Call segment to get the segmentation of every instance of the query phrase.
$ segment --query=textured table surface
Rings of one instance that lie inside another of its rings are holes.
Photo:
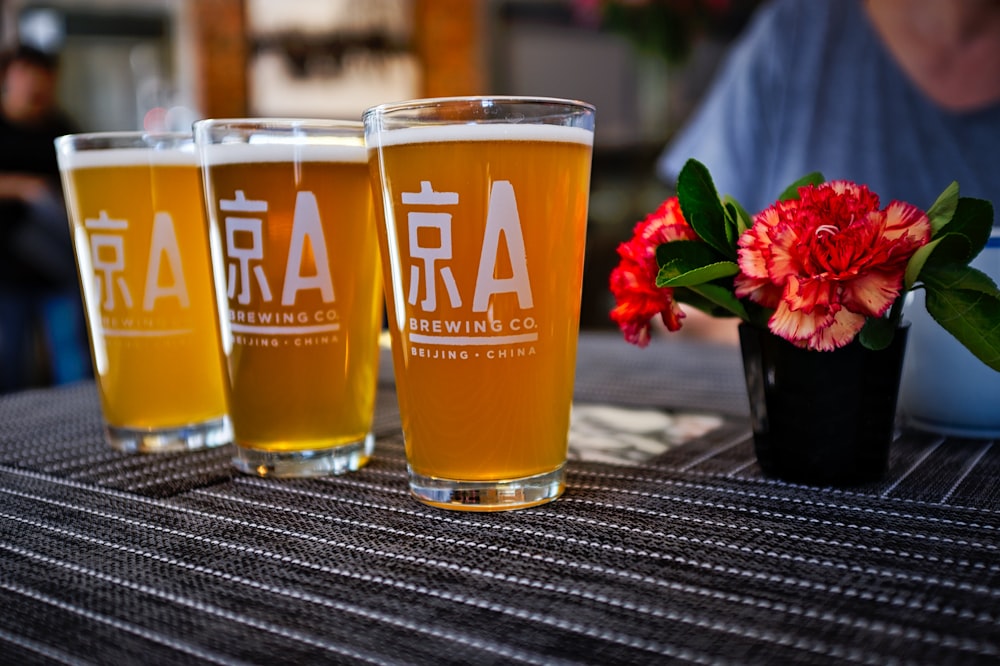
[[[111,452],[102,440],[96,392],[92,383],[0,397],[0,663],[225,663],[857,663],[998,663],[1000,653],[1000,448],[992,441],[959,440],[903,431],[893,446],[890,472],[880,483],[842,491],[793,485],[763,478],[754,462],[737,350],[671,341],[636,350],[612,335],[588,334],[581,341],[568,487],[564,498],[543,507],[497,514],[468,514],[428,508],[409,498],[391,374],[383,363],[375,457],[367,468],[349,476],[303,480],[262,480],[233,473],[228,447],[198,453],[132,456]]]

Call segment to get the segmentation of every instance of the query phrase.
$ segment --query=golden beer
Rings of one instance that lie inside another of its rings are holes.
[[[387,203],[377,209],[393,349],[394,366],[412,489],[422,501],[451,508],[490,509],[532,505],[552,499],[561,492],[574,379],[593,132],[584,128],[546,125],[470,124],[396,129],[369,140],[371,177]],[[519,479],[557,479],[558,488],[535,495],[515,489]],[[441,491],[449,486],[473,493]]]
[[[258,474],[293,475],[347,471],[365,464],[371,452],[382,296],[372,198],[360,126],[353,127],[353,139],[327,145],[217,144],[203,146],[207,197],[213,233],[219,245],[215,268],[227,305],[225,328],[230,330],[228,402],[239,453],[236,465],[245,471]],[[312,460],[325,451],[334,458],[346,456],[351,460],[318,465]]]
[[[213,289],[199,168],[191,137],[176,139],[187,149],[134,147],[134,134],[124,134],[99,149],[79,149],[71,136],[59,140],[59,156],[87,315],[93,361],[104,416],[112,445],[125,450],[191,449],[230,441],[223,384],[224,368]]]

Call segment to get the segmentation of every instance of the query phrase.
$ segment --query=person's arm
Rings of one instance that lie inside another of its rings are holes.
[[[14,200],[29,204],[41,200],[52,195],[51,184],[47,178],[34,174],[10,172],[0,172],[0,200]]]

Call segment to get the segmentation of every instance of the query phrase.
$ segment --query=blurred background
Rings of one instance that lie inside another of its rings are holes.
[[[759,0],[0,0],[0,47],[26,44],[60,55],[59,103],[83,131],[187,128],[198,118],[266,115],[358,118],[364,109],[377,103],[419,97],[476,94],[501,94],[567,97],[588,101],[598,108],[581,327],[610,328],[607,278],[617,259],[614,248],[629,236],[632,226],[671,193],[671,185],[656,181],[654,159],[699,100],[728,44],[740,31]]]

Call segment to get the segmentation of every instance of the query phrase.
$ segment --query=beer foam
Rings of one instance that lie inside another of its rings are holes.
[[[99,167],[147,166],[198,166],[198,157],[192,148],[188,149],[122,148],[58,152],[59,167],[65,170]]]
[[[225,143],[204,146],[202,153],[205,165],[235,164],[269,162],[325,162],[348,163],[367,163],[367,154],[364,146],[359,142],[355,143]]]
[[[589,146],[593,144],[593,131],[584,128],[544,124],[499,123],[482,123],[477,124],[420,126],[389,130],[379,134],[369,147],[374,147],[379,140],[383,146],[417,143],[467,141],[521,141],[575,143],[585,144]]]

